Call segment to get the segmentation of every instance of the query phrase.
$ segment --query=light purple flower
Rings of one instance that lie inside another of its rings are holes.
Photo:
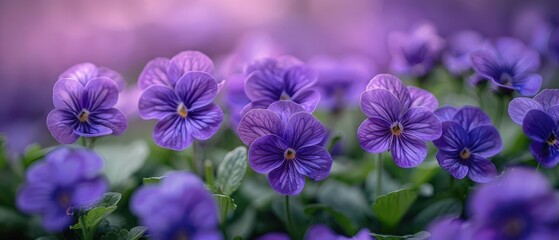
[[[86,62],[78,64],[72,66],[60,75],[58,79],[66,78],[76,80],[78,81],[85,87],[90,80],[100,77],[105,77],[113,80],[117,85],[120,92],[125,88],[126,83],[122,75],[115,71],[111,69],[104,67],[97,67],[95,64]]]
[[[452,217],[445,217],[435,221],[429,226],[428,231],[431,235],[430,240],[472,240],[470,224],[458,218]]]
[[[159,240],[174,239],[217,240],[223,239],[219,230],[218,213],[218,209],[214,199],[210,194],[200,179],[195,174],[184,172],[173,172],[166,175],[159,184],[149,184],[142,187],[133,194],[130,205],[133,213],[139,217],[141,224],[147,227],[151,238]]]
[[[223,119],[223,113],[220,107],[212,102],[218,92],[218,87],[214,79],[210,74],[203,72],[189,71],[173,83],[173,87],[161,84],[154,84],[147,87],[140,97],[139,104],[140,116],[144,119],[157,119],[158,121],[154,128],[153,135],[156,144],[162,147],[178,151],[184,150],[192,143],[194,139],[203,140],[207,140],[217,132]]]
[[[472,181],[483,183],[491,181],[497,176],[497,171],[495,166],[488,158],[498,154],[502,149],[502,141],[498,131],[491,123],[488,117],[480,108],[467,106],[456,111],[450,119],[442,122],[442,133],[441,137],[433,142],[435,146],[439,149],[436,156],[437,160],[442,168],[456,178],[461,179],[467,175]],[[438,115],[441,115],[440,119],[446,117],[449,107],[442,109]]]
[[[69,227],[74,221],[73,213],[75,209],[85,208],[99,200],[103,193],[108,189],[108,185],[101,175],[103,166],[103,160],[91,150],[79,148],[61,147],[47,154],[44,159],[33,164],[26,173],[25,183],[18,192],[16,202],[19,209],[24,212],[28,213],[41,215],[43,228],[51,232],[60,232]]]
[[[88,80],[84,87],[79,81],[67,78],[60,79],[55,83],[53,91],[53,102],[55,109],[51,111],[47,117],[47,126],[53,137],[60,143],[69,144],[75,142],[80,136],[85,137],[98,137],[113,134],[118,135],[123,133],[127,127],[127,118],[121,111],[113,107],[116,103],[118,99],[118,87],[114,81],[106,77],[97,77]]]
[[[438,105],[436,98],[427,91],[413,87],[405,87],[399,79],[391,75],[385,74],[379,74],[372,79],[361,97],[361,109],[368,119],[363,122],[358,130],[358,139],[362,148],[373,153],[381,153],[389,150],[397,166],[405,168],[415,167],[423,161],[427,154],[427,147],[424,141],[431,141],[439,138],[441,134],[441,122],[432,112]]]
[[[324,180],[329,174],[333,159],[325,148],[319,145],[325,134],[325,130],[321,123],[311,114],[306,112],[298,105],[289,101],[279,101],[270,105],[268,109],[254,109],[245,114],[240,123],[237,130],[241,140],[249,147],[249,164],[254,171],[263,174],[268,174],[268,179],[273,189],[282,194],[289,195],[295,195],[301,192],[305,183],[305,176],[315,181]]]
[[[373,237],[368,229],[363,229],[359,231],[356,235],[352,237],[348,237],[341,235],[336,234],[336,233],[326,226],[321,224],[317,224],[310,227],[305,237],[305,240],[351,240],[349,239],[358,240],[374,240],[375,238]]]
[[[227,78],[226,85],[226,94],[225,98],[229,111],[229,119],[232,129],[236,130],[239,123],[241,119],[243,107],[250,103],[250,101],[244,92],[244,81],[245,77],[244,74],[236,73],[231,75]]]
[[[391,68],[397,73],[405,74],[418,77],[426,75],[432,68],[437,60],[444,45],[444,40],[438,35],[434,26],[430,24],[422,24],[415,27],[410,33],[398,32],[394,32],[389,35],[388,41],[389,49],[392,55]]]
[[[450,73],[456,75],[460,75],[464,73],[470,69],[471,65],[469,55],[471,52],[480,48],[481,48],[485,40],[480,34],[474,31],[461,31],[451,36],[447,42],[448,43],[448,47],[447,51],[443,54],[443,62]]]
[[[559,162],[559,106],[550,107],[546,112],[536,109],[528,111],[528,112],[524,118],[522,126],[525,134],[532,141],[530,144],[530,151],[539,163],[546,167],[555,167]]]
[[[555,106],[559,105],[559,89],[545,89],[542,91],[532,99],[523,97],[514,98],[509,104],[508,111],[509,116],[511,117],[512,121],[520,125],[522,125],[524,117],[530,110],[537,109],[546,112],[551,108]]]
[[[496,43],[494,47],[486,46],[485,48],[473,51],[470,55],[471,62],[476,72],[476,77],[472,78],[480,81],[489,80],[492,88],[499,91],[509,94],[516,91],[525,96],[535,95],[539,90],[542,83],[542,79],[540,75],[536,73],[540,65],[538,52],[527,48],[523,43],[516,39],[510,38],[501,38]]]

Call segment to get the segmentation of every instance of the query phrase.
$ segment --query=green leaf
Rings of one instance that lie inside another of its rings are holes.
[[[98,206],[110,207],[111,206],[117,206],[118,202],[120,201],[122,196],[120,193],[114,192],[108,192],[104,194],[101,200],[97,205]]]
[[[320,204],[310,204],[312,205],[307,205],[304,210],[305,213],[310,216],[316,216],[317,212],[322,211],[323,211],[327,212],[340,227],[344,230],[346,235],[354,235],[358,230],[357,228],[351,219],[344,214],[326,205]]]
[[[213,194],[213,196],[220,208],[221,217],[221,221],[224,222],[228,215],[229,211],[230,210],[234,210],[238,207],[237,206],[232,198],[228,196],[220,194]]]
[[[7,147],[5,139],[6,138],[2,135],[0,135],[0,169],[4,168],[6,165],[8,161],[7,158]]]
[[[32,144],[27,147],[22,157],[22,160],[25,167],[26,168],[32,164],[36,161],[44,157],[47,151],[43,150],[38,144]]]
[[[395,235],[384,235],[373,233],[371,234],[378,240],[425,240],[429,239],[431,235],[430,233],[425,231],[422,231],[412,235],[397,236]]]
[[[103,207],[105,206],[100,206],[94,208],[87,212],[87,213],[84,217],[84,222],[86,229],[95,229],[100,222],[106,217],[117,209],[117,207],[115,206]],[[81,219],[80,219],[77,224],[71,226],[70,229],[81,229],[82,227],[82,223]]]
[[[407,211],[417,198],[417,193],[409,189],[403,189],[401,190],[395,191],[379,197],[372,206],[373,211],[376,215],[382,222],[388,226],[392,227],[399,223],[401,219]]]
[[[143,183],[146,184],[157,184],[165,177],[150,177],[146,178],[143,178]]]
[[[13,229],[19,227],[24,226],[26,222],[26,219],[16,211],[12,209],[2,206],[0,206],[0,232],[1,234],[2,230],[6,230]]]
[[[147,227],[141,226],[135,226],[137,227],[133,227],[128,233],[128,237],[125,239],[130,240],[136,240],[142,237],[147,230]]]
[[[113,186],[118,186],[128,179],[138,170],[142,167],[149,154],[149,145],[143,140],[137,140],[128,144],[119,144],[103,145],[95,147],[95,151],[102,156],[105,164],[104,171],[105,175],[108,179],[112,187]]]
[[[414,169],[411,175],[411,180],[414,184],[416,187],[429,181],[440,171],[440,167],[436,161],[429,161],[415,168]]]
[[[231,152],[227,153],[223,161],[218,165],[217,173],[216,186],[222,194],[229,196],[239,188],[246,171],[247,165],[247,150],[245,146],[241,146],[236,148]]]
[[[343,132],[336,132],[334,136],[332,138],[327,148],[329,152],[332,152],[337,142],[339,142],[343,137]]]
[[[370,211],[365,195],[360,188],[346,184],[338,182],[332,179],[324,182],[318,190],[318,202],[331,207],[331,208],[343,213],[350,218],[357,224],[363,223],[367,215]]]
[[[447,216],[451,215],[458,216],[462,213],[462,207],[461,202],[456,199],[444,199],[430,204],[418,213],[412,223],[419,225],[423,225],[431,222],[437,218],[443,216]]]

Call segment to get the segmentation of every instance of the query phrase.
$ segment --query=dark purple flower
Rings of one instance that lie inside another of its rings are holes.
[[[156,144],[162,147],[178,151],[184,150],[192,143],[194,139],[203,140],[207,140],[217,132],[223,119],[223,113],[220,107],[212,102],[218,92],[218,87],[213,77],[209,74],[205,72],[199,72],[192,71],[187,72],[174,83],[174,88],[165,85],[157,84],[152,85],[146,88],[140,97],[139,104],[140,116],[144,119],[157,119],[158,121],[154,128],[153,135]]]
[[[556,26],[554,30],[551,31],[548,42],[548,48],[552,56],[553,57],[554,57],[556,61],[559,61],[559,26]]]
[[[455,178],[462,179],[467,175],[472,181],[483,183],[493,180],[497,174],[496,166],[487,158],[494,156],[502,150],[502,140],[496,128],[492,126],[489,118],[480,108],[467,106],[456,111],[451,118],[442,122],[442,133],[441,137],[433,142],[439,150],[436,157],[441,167]],[[437,114],[440,118],[445,119],[450,108],[446,107]]]
[[[428,231],[431,235],[430,240],[470,240],[472,239],[470,227],[470,224],[459,219],[454,217],[444,217],[446,218],[439,219],[432,223],[429,227]]]
[[[242,112],[245,113],[250,109],[265,108],[273,102],[280,100],[289,100],[301,105],[306,111],[311,112],[315,109],[320,99],[320,94],[315,90],[311,89],[317,79],[317,73],[311,68],[306,65],[299,62],[295,59],[291,58],[276,59],[272,58],[268,58],[256,62],[248,66],[246,70],[247,78],[245,84],[245,92],[247,96],[251,101]]]
[[[118,88],[115,82],[105,77],[97,77],[87,81],[85,87],[79,82],[71,79],[65,78],[59,80],[55,83],[53,91],[53,102],[55,109],[51,111],[47,117],[47,126],[53,137],[60,143],[69,144],[75,142],[80,136],[85,137],[97,137],[112,134],[118,135],[123,133],[127,127],[127,118],[121,111],[113,107],[116,103],[118,99]]]
[[[300,193],[305,185],[305,176],[315,181],[324,180],[329,174],[333,159],[325,148],[319,145],[325,134],[325,130],[321,123],[311,114],[306,112],[298,105],[290,101],[280,101],[272,104],[266,109],[254,109],[245,114],[240,123],[237,130],[241,140],[249,147],[249,164],[254,171],[263,174],[268,174],[269,181],[274,190],[282,194],[293,195]]]
[[[532,141],[530,145],[530,151],[539,163],[546,167],[555,167],[559,162],[559,130],[558,126],[559,120],[559,106],[555,106],[548,109],[547,113],[541,110],[536,109],[528,111],[524,118],[522,126],[524,132],[528,138]]]
[[[375,238],[373,237],[368,229],[363,229],[358,232],[355,236],[351,237],[346,237],[342,235],[339,235],[326,226],[321,224],[311,226],[305,237],[305,240],[348,240],[352,239],[357,240],[374,240]]]
[[[544,176],[530,169],[522,168],[516,168],[508,171],[500,178],[496,181],[483,185],[475,191],[469,202],[472,217],[470,220],[474,226],[475,230],[473,239],[489,240],[490,239],[529,239],[548,240],[557,239],[557,232],[556,224],[559,223],[559,199],[556,195]]]
[[[257,238],[257,240],[288,240],[292,239],[287,234],[283,233],[271,232],[273,233],[268,233]]]
[[[214,66],[212,60],[203,53],[196,51],[184,51],[179,53],[172,58],[171,59],[159,57],[152,60],[146,64],[139,77],[138,84],[143,91],[152,85],[161,85],[173,88],[179,80],[182,77],[187,73],[192,71],[199,72],[204,72],[210,75],[214,75]]]
[[[120,92],[125,88],[126,83],[123,77],[117,72],[111,69],[104,67],[98,67],[91,63],[86,62],[74,65],[68,69],[59,76],[59,79],[67,78],[79,81],[84,87],[91,80],[100,77],[105,77],[113,80],[117,85]]]
[[[397,73],[405,74],[418,77],[423,76],[431,70],[437,60],[444,45],[444,40],[438,35],[434,26],[430,24],[420,24],[409,33],[399,32],[395,32],[390,34],[388,39],[389,49],[392,55],[391,66],[393,70]]]
[[[480,80],[489,80],[492,88],[507,93],[514,91],[518,91],[521,95],[528,96],[535,95],[539,90],[542,83],[542,79],[540,75],[536,73],[539,67],[539,56],[537,52],[526,47],[523,43],[516,39],[510,38],[502,38],[497,41],[495,47],[487,46],[483,49],[473,51],[470,55],[471,62],[476,72],[476,77]]]
[[[405,168],[415,167],[423,161],[427,154],[427,147],[424,141],[431,141],[439,138],[441,134],[441,122],[432,112],[438,105],[436,98],[427,91],[413,87],[406,88],[399,79],[391,75],[385,74],[379,74],[372,79],[361,97],[361,109],[368,119],[363,122],[358,130],[358,139],[362,148],[373,153],[381,153],[389,150],[397,166]]]
[[[537,109],[546,112],[551,108],[555,106],[559,105],[559,89],[545,89],[542,91],[532,99],[523,97],[514,98],[509,104],[508,113],[512,120],[517,124],[522,125],[525,116],[530,110]]]
[[[131,199],[131,209],[133,213],[139,217],[141,224],[147,227],[151,238],[160,240],[173,239],[216,240],[223,239],[219,230],[218,215],[218,210],[215,201],[208,191],[205,187],[203,182],[194,174],[185,172],[175,172],[167,174],[162,180],[160,184],[149,184],[142,187],[134,193]]]
[[[39,161],[31,166],[26,173],[26,181],[19,191],[17,197],[16,202],[19,209],[24,212],[28,213],[41,215],[43,228],[51,232],[57,232],[62,231],[72,224],[74,217],[72,216],[74,209],[85,208],[99,200],[102,195],[108,188],[107,183],[101,175],[103,166],[103,162],[101,158],[92,151],[87,149],[77,148],[61,147],[47,154],[44,159]]]
[[[448,50],[444,54],[442,60],[449,72],[455,75],[460,75],[464,73],[470,69],[471,65],[469,55],[471,52],[480,48],[481,48],[484,42],[484,38],[478,33],[473,31],[462,31],[455,34],[449,38],[448,43]]]

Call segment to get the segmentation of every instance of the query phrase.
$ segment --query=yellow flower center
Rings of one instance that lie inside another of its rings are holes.
[[[90,114],[88,110],[84,109],[83,109],[77,117],[78,117],[79,121],[83,123],[83,122],[87,122],[89,120],[89,116]]]
[[[397,136],[401,135],[401,134],[403,131],[404,130],[402,124],[399,122],[397,122],[393,124],[390,129],[392,133],[393,134]]]
[[[464,148],[460,153],[460,158],[461,156],[462,160],[466,160],[467,159],[471,156],[471,152],[468,148]]]
[[[285,159],[290,160],[294,159],[296,155],[296,153],[294,149],[290,148],[289,148],[285,151],[284,155]]]
[[[188,110],[184,104],[182,103],[178,106],[177,111],[177,112],[182,118],[186,118],[188,115]]]
[[[557,139],[554,135],[552,135],[545,141],[550,145],[554,145],[556,144],[558,140]]]

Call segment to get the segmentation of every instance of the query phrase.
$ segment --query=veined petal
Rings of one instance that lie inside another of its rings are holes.
[[[199,108],[194,111],[190,111],[186,119],[188,124],[188,129],[192,136],[197,139],[202,140],[207,140],[217,132],[223,120],[223,113],[220,107],[213,103],[212,103],[204,107]]]
[[[273,74],[266,74],[262,71],[255,71],[249,74],[245,82],[245,93],[250,100],[253,101],[264,99],[279,100],[281,95],[284,88],[284,84],[282,80],[281,76],[277,76]]]
[[[499,72],[500,65],[497,61],[496,56],[488,50],[476,50],[470,53],[470,60],[474,68],[478,73],[480,75],[487,78],[493,78],[496,72]]]
[[[51,201],[53,192],[55,191],[54,186],[49,184],[43,183],[34,183],[32,184],[27,184],[22,186],[17,195],[16,202],[17,207],[22,211],[28,213],[33,213],[46,210],[44,209],[50,207],[48,203]]]
[[[401,136],[393,138],[393,142],[390,150],[393,158],[396,165],[402,168],[409,168],[417,166],[424,160],[427,155],[427,147],[425,143],[419,139],[412,136],[401,135]]]
[[[420,106],[425,107],[432,111],[433,111],[438,108],[439,103],[438,102],[437,98],[431,93],[430,92],[423,89],[411,86],[407,86],[410,94],[411,103],[410,107],[415,107]]]
[[[480,126],[471,130],[468,134],[469,138],[470,145],[469,147],[471,152],[482,157],[486,158],[491,157],[497,154],[502,150],[503,146],[501,138],[499,133],[497,129],[492,126],[487,125],[483,126]]]
[[[262,99],[260,100],[254,101],[247,104],[240,110],[240,117],[244,116],[247,113],[251,110],[256,109],[267,109],[270,105],[270,104],[275,102],[275,100],[266,99]]]
[[[320,100],[321,97],[319,92],[315,90],[312,90],[308,89],[306,90],[300,91],[295,95],[293,96],[292,101],[299,104],[300,105],[308,112],[313,112],[318,104]]]
[[[366,88],[366,90],[379,89],[384,89],[390,92],[400,100],[402,108],[406,109],[410,106],[411,102],[410,94],[408,88],[403,84],[401,80],[394,76],[389,74],[378,74],[372,79],[371,79]]]
[[[168,115],[168,116],[159,121],[155,126],[153,133],[153,136],[156,144],[164,148],[165,148],[177,151],[181,151],[185,149],[193,143],[193,139],[190,133],[188,132],[185,119],[184,119],[178,115]]]
[[[299,91],[311,86],[317,81],[318,75],[316,71],[310,67],[303,65],[297,65],[289,68],[285,73],[284,79],[285,83],[285,89],[287,94],[293,95]]]
[[[535,158],[540,163],[545,167],[551,168],[556,166],[559,162],[559,149],[557,145],[550,146],[550,145],[545,142],[541,142],[533,141],[530,145],[530,151]]]
[[[469,169],[468,177],[475,182],[482,183],[486,183],[494,180],[498,173],[496,168],[494,164],[489,160],[480,156],[474,154],[467,160]]]
[[[180,100],[184,103],[188,110],[194,110],[205,106],[211,103],[215,97],[217,93],[217,85],[214,78],[207,73],[203,72],[194,72],[190,71],[183,75],[176,83],[175,87],[175,91]]]
[[[382,89],[374,89],[363,92],[361,96],[360,106],[364,114],[370,118],[380,118],[388,122],[392,123],[398,120],[400,116],[401,111],[400,102],[393,94],[386,90]]]
[[[83,63],[77,64],[72,66],[59,76],[59,80],[60,79],[66,78],[76,80],[83,86],[85,86],[89,80],[93,78],[98,76],[98,71],[96,65],[92,64],[93,63],[85,62],[87,63]]]
[[[458,110],[454,107],[448,106],[444,106],[434,111],[434,114],[439,118],[441,122],[446,121],[451,121]]]
[[[296,113],[305,111],[305,109],[298,104],[291,101],[281,100],[282,101],[277,101],[269,105],[267,109],[274,112],[279,116],[282,121],[283,122],[287,124],[288,121],[291,116]]]
[[[122,134],[126,130],[127,126],[127,119],[125,115],[119,110],[115,108],[111,108],[111,109],[95,112],[90,115],[90,120],[96,124],[102,125],[112,130],[113,134],[118,135]]]
[[[467,132],[474,128],[478,126],[485,125],[491,125],[491,120],[487,114],[477,107],[470,106],[466,106],[457,111],[453,118],[453,120],[461,124]]]
[[[295,159],[291,160],[293,161],[298,172],[306,176],[315,181],[320,181],[325,179],[329,175],[332,164],[332,158],[326,149],[320,146],[314,145],[300,148],[297,150]]]
[[[169,115],[176,115],[180,100],[173,90],[167,86],[157,85],[152,85],[146,89],[141,95],[139,101],[139,112],[141,117],[146,120],[149,119],[156,119],[160,120],[164,118]]]
[[[283,136],[285,129],[286,123],[281,121],[277,114],[269,110],[263,109],[253,109],[244,115],[239,124],[237,130],[239,136],[245,145],[249,146],[257,139],[264,136],[268,135],[272,135]]]
[[[543,106],[538,101],[527,98],[521,97],[517,97],[519,98],[515,98],[509,103],[508,112],[509,116],[510,116],[512,121],[520,125],[522,125],[523,120],[527,112],[534,109],[544,110]]]
[[[73,132],[73,127],[77,124],[78,120],[76,116],[73,113],[61,110],[56,109],[51,111],[47,117],[47,126],[52,135],[59,143],[66,144],[70,144],[75,142],[79,136]]]
[[[559,123],[559,105],[558,105],[556,106],[555,106],[548,108],[546,112],[554,121]]]
[[[80,136],[85,137],[96,137],[108,135],[113,133],[112,129],[96,123],[86,122],[81,123],[80,121],[73,130],[74,133]]]
[[[424,107],[413,107],[406,111],[402,117],[403,134],[413,136],[421,140],[427,141],[432,140],[438,139],[441,135],[442,131],[441,123],[439,119],[434,115],[432,111]]]
[[[529,74],[529,75],[519,78],[515,78],[514,82],[513,83],[514,88],[516,88],[521,95],[526,96],[532,96],[538,93],[538,92],[541,87],[542,83],[542,79],[541,75],[537,74]]]
[[[446,121],[442,123],[442,133],[441,137],[433,142],[436,147],[442,151],[449,152],[454,152],[461,151],[465,147],[467,147],[469,142],[470,142],[468,134],[461,125],[455,122],[451,121]]]
[[[288,146],[286,142],[278,136],[274,135],[268,135],[260,138],[253,142],[249,149],[249,157],[248,162],[251,167],[254,171],[262,174],[266,174],[275,169],[279,167],[285,160],[284,154]]]
[[[174,83],[171,83],[167,75],[167,71],[169,64],[170,59],[166,58],[155,58],[146,64],[139,77],[138,82],[139,87],[143,90],[147,88],[152,85],[159,85],[172,87]]]
[[[323,126],[312,114],[305,112],[300,112],[295,114],[289,119],[285,129],[284,139],[288,142],[289,146],[295,149],[298,149],[305,146],[316,145],[320,143],[324,137],[325,133],[325,130]]]
[[[55,84],[53,88],[53,103],[55,108],[60,110],[64,110],[74,112],[78,112],[82,110],[81,101],[84,90],[84,86],[80,82],[70,79],[59,79]]]
[[[214,66],[212,61],[209,57],[202,53],[198,51],[183,51],[176,55],[170,60],[167,71],[168,76],[170,81],[174,83],[188,72],[195,71],[200,72],[204,72],[210,75],[214,75]]]
[[[441,150],[436,153],[436,158],[440,166],[446,171],[454,177],[458,179],[463,179],[468,173],[468,167],[462,161],[459,157],[459,152],[448,152]]]
[[[369,118],[364,121],[360,126],[358,130],[357,135],[359,142],[362,148],[367,151],[373,153],[380,153],[384,152],[388,150],[392,141],[392,134],[390,131],[390,123],[386,122],[386,121],[379,118]]]
[[[119,73],[109,68],[105,67],[98,67],[97,69],[98,73],[98,77],[106,77],[112,80],[117,84],[120,93],[121,92],[126,88],[126,83],[122,75]]]
[[[559,89],[543,89],[539,94],[534,97],[534,100],[540,103],[544,108],[545,109],[547,109],[554,106],[559,105]]]
[[[115,105],[118,100],[118,93],[119,95],[118,87],[115,82],[108,78],[104,77],[98,77],[93,79],[89,80],[84,89],[82,98],[81,99],[81,106],[90,111],[95,111],[99,109],[106,109],[111,108]]]
[[[531,139],[540,142],[545,143],[547,140],[555,130],[557,124],[549,115],[544,112],[540,110],[530,110],[524,118],[523,123],[523,130],[526,135]]]
[[[273,189],[281,194],[288,195],[294,195],[298,194],[303,190],[305,182],[305,176],[301,174],[296,170],[293,162],[288,161],[284,161],[284,163],[279,167],[273,170],[268,174],[268,178],[271,185]]]

